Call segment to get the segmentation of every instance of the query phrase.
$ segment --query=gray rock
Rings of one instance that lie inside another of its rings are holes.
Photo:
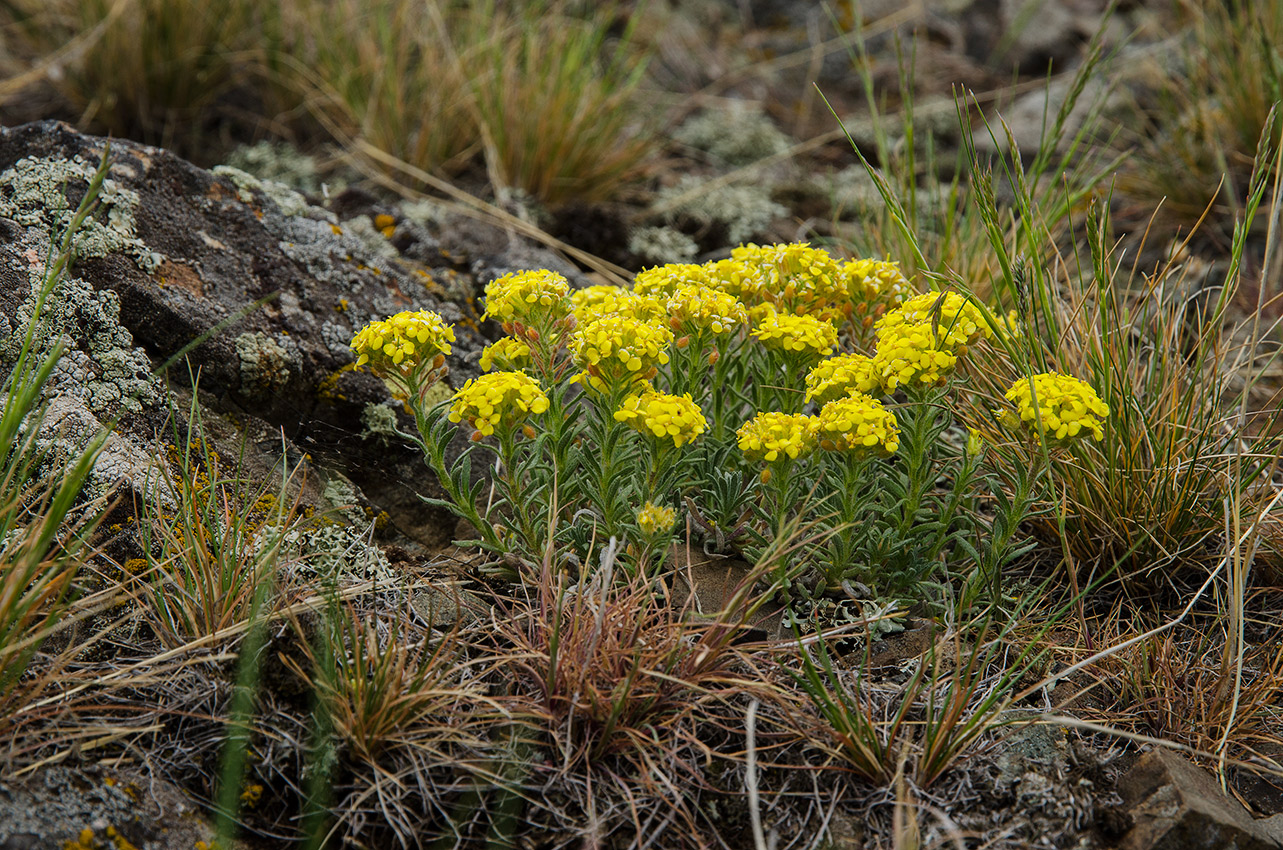
[[[1130,811],[1133,825],[1119,843],[1120,850],[1272,850],[1283,846],[1283,815],[1256,821],[1239,802],[1223,794],[1213,777],[1170,750],[1159,748],[1145,755],[1119,782],[1119,792]]]

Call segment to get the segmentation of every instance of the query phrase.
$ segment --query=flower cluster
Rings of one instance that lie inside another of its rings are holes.
[[[426,311],[409,311],[399,313],[385,320],[372,322],[360,330],[352,340],[350,347],[358,356],[357,367],[369,364],[374,371],[389,371],[407,374],[423,362],[435,362],[438,355],[449,355],[452,350],[451,343],[455,341],[454,330],[437,313]]]
[[[880,261],[869,259],[859,259],[847,262],[843,267],[843,272],[847,282],[848,297],[855,303],[869,303],[881,301],[893,306],[899,305],[911,289],[909,282],[900,269],[898,263],[893,261]]]
[[[856,392],[869,394],[881,387],[881,380],[873,360],[861,354],[845,354],[824,360],[815,366],[806,377],[806,399],[821,405]]]
[[[835,318],[849,302],[847,282],[841,265],[823,249],[815,248],[807,243],[790,243],[764,246],[752,244],[740,246],[732,250],[732,259],[761,269],[766,280],[761,292],[762,297],[792,312],[827,319]]]
[[[741,426],[737,431],[738,445],[749,460],[771,462],[778,461],[783,453],[793,460],[810,453],[817,443],[818,418],[809,415],[774,412],[762,412]]]
[[[744,305],[732,295],[707,286],[685,285],[677,288],[667,301],[667,310],[673,329],[697,333],[701,331],[708,331],[715,335],[731,333],[748,322],[748,315]]]
[[[537,380],[521,372],[494,372],[470,380],[456,393],[449,414],[449,420],[456,423],[466,418],[482,436],[492,435],[498,427],[513,427],[530,414],[539,414],[548,410],[549,400]]]
[[[943,341],[933,330],[929,323],[898,323],[881,330],[872,366],[879,377],[885,393],[893,393],[899,386],[919,383],[927,386],[938,384],[957,363],[958,357],[954,352],[941,346]]]
[[[583,325],[607,315],[620,314],[644,321],[656,321],[664,319],[666,314],[663,302],[656,298],[611,285],[599,285],[577,290],[570,295],[574,315],[579,325]]]
[[[1015,404],[1019,415],[1019,422],[1032,429],[1040,429],[1052,439],[1059,441],[1071,440],[1088,431],[1098,441],[1103,440],[1103,422],[1110,414],[1109,408],[1090,385],[1076,378],[1052,372],[1017,380],[1005,394],[1006,398]],[[1002,417],[1007,424],[1014,424],[1015,418],[1009,413]]]
[[[636,521],[639,528],[644,535],[651,537],[671,531],[675,524],[677,518],[675,509],[671,507],[658,506],[648,501],[636,513]]]
[[[702,411],[689,394],[677,396],[648,389],[643,392],[628,396],[614,414],[615,420],[626,423],[643,434],[649,434],[660,439],[671,439],[677,447],[692,441],[705,431],[707,423]]]
[[[979,309],[966,298],[958,293],[950,291],[940,293],[932,292],[913,297],[878,321],[876,329],[879,340],[906,324],[923,324],[940,338],[939,348],[954,349],[972,343],[982,336],[986,338],[992,338],[992,332]]]
[[[661,297],[670,295],[679,288],[685,286],[699,286],[707,284],[707,274],[704,266],[693,264],[668,264],[641,271],[635,277],[633,283],[633,291],[639,294]]]
[[[707,285],[733,296],[745,304],[754,305],[762,302],[762,293],[767,285],[767,277],[761,269],[743,261],[732,259],[723,259],[705,265]]]
[[[497,366],[499,369],[512,371],[524,369],[530,361],[531,352],[529,346],[520,340],[510,337],[504,337],[485,347],[482,352],[480,359],[480,368],[487,373]]]
[[[757,308],[754,315],[755,325],[751,333],[767,348],[784,352],[805,354],[811,357],[823,357],[831,353],[838,343],[837,329],[830,322],[807,315],[797,315],[789,313],[781,313],[768,308]]]
[[[823,407],[818,416],[818,431],[821,447],[826,450],[855,452],[864,455],[868,454],[889,455],[895,452],[899,445],[899,429],[894,415],[883,406],[881,402],[865,394],[857,393],[830,402]]]
[[[653,369],[668,362],[667,349],[674,339],[668,327],[643,321],[622,314],[609,314],[579,327],[573,345],[574,355],[578,364],[591,376],[613,384],[621,380],[631,381],[649,378]]]
[[[498,278],[485,286],[485,311],[483,318],[494,318],[502,323],[519,322],[525,324],[537,324],[542,320],[558,320],[570,312],[569,287],[568,281],[561,275],[546,269],[513,273]]]

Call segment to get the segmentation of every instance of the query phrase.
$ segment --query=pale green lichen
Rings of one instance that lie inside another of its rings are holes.
[[[680,198],[684,199],[667,210],[666,217],[670,224],[685,219],[701,227],[725,226],[728,245],[736,245],[749,240],[762,233],[773,220],[788,215],[787,209],[771,200],[767,189],[760,185],[716,185],[705,187],[697,177],[685,176],[677,184],[658,193],[657,204],[663,207]]]
[[[78,155],[70,159],[23,157],[0,175],[0,217],[11,219],[21,225],[39,228],[46,232],[65,232],[73,217],[79,201],[73,203],[67,196],[68,184],[87,186],[97,170],[97,165]],[[132,258],[142,271],[152,273],[160,266],[164,258],[137,238],[135,230],[135,214],[140,201],[137,193],[108,177],[103,183],[98,198],[101,212],[83,223],[74,237],[75,254],[81,259],[123,253]]]
[[[645,264],[689,263],[694,261],[698,254],[698,244],[685,234],[671,227],[664,226],[656,227],[640,227],[629,236],[628,249]]]
[[[283,142],[261,141],[255,144],[239,146],[228,155],[226,166],[253,175],[261,180],[280,184],[302,193],[314,194],[322,190],[315,159],[302,153],[292,146]]]
[[[400,439],[396,413],[393,409],[383,404],[366,403],[361,415],[363,430],[361,435],[363,439],[377,439],[384,443],[388,442],[393,439]]]
[[[718,161],[731,166],[746,165],[783,152],[790,146],[790,139],[755,105],[734,100],[725,108],[707,109],[685,121],[674,133],[674,139],[680,143],[705,152]]]
[[[296,359],[292,352],[273,337],[263,332],[246,332],[237,337],[235,344],[237,355],[240,362],[241,393],[251,397],[262,397],[278,392],[286,387],[297,368]]]
[[[37,351],[48,351],[56,342],[62,342],[67,350],[50,379],[48,390],[50,394],[78,398],[96,413],[114,414],[122,410],[137,412],[160,401],[164,394],[160,381],[152,374],[152,364],[145,351],[133,345],[132,335],[119,322],[119,296],[112,290],[96,290],[80,278],[65,278],[52,290],[46,300],[42,317],[32,341]],[[43,263],[31,267],[31,292],[15,311],[12,323],[5,321],[7,333],[0,340],[0,362],[14,362],[32,321],[40,286],[43,282]]]
[[[377,227],[369,216],[363,215],[344,221],[341,225],[344,231],[359,240],[363,248],[368,252],[370,256],[390,260],[398,258],[400,254]]]
[[[303,195],[289,186],[269,179],[262,179],[241,169],[226,165],[214,166],[210,172],[216,176],[225,177],[237,187],[239,200],[249,205],[255,202],[255,195],[259,195],[273,202],[284,216],[299,216],[307,212],[311,206]]]

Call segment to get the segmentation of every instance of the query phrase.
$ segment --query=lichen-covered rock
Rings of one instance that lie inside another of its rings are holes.
[[[339,471],[356,485],[375,512],[389,515],[388,527],[426,545],[448,541],[454,522],[418,497],[441,494],[420,455],[402,440],[364,439],[366,406],[382,406],[413,428],[382,382],[354,367],[350,339],[366,323],[408,309],[432,309],[456,326],[450,381],[455,387],[479,372],[478,357],[485,344],[477,298],[486,281],[513,270],[557,264],[548,253],[501,233],[441,230],[417,208],[414,219],[360,191],[346,190],[321,209],[295,189],[227,166],[206,172],[161,149],[113,140],[101,207],[76,244],[81,249],[73,269],[47,304],[45,335],[65,338],[71,345],[51,388],[76,399],[103,422],[123,413],[121,432],[154,433],[168,412],[163,381],[184,385],[199,376],[201,403],[253,428],[282,435],[321,468]],[[88,186],[107,142],[51,121],[0,130],[0,360],[25,333],[49,251],[48,233],[66,223]],[[158,381],[151,369],[177,356],[179,363]]]

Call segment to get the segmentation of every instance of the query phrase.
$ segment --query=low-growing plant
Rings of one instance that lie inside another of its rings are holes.
[[[541,564],[549,547],[584,558],[595,542],[620,542],[621,575],[653,575],[662,568],[678,530],[678,509],[689,506],[693,527],[710,530],[734,521],[744,552],[758,561],[781,529],[815,518],[819,533],[772,564],[772,587],[786,599],[846,594],[859,581],[886,595],[915,596],[948,575],[950,558],[976,558],[991,566],[1009,557],[1019,516],[1030,507],[1030,473],[1016,474],[1018,497],[1003,500],[997,535],[976,534],[976,487],[999,483],[981,472],[981,443],[963,437],[954,420],[955,367],[970,347],[995,334],[993,319],[956,291],[914,295],[893,262],[840,261],[807,244],[738,247],[729,261],[654,267],[639,274],[631,289],[592,287],[571,294],[566,279],[548,270],[510,274],[486,286],[486,312],[510,334],[482,352],[483,375],[466,383],[450,401],[429,410],[423,399],[444,370],[454,332],[433,312],[404,313],[363,328],[352,342],[358,361],[397,386],[415,412],[418,443],[449,497],[439,503],[472,524],[485,548]],[[1087,385],[1053,375],[1045,396],[1067,393],[1094,406],[1061,410],[1065,443],[1100,434],[1099,417],[1109,415]],[[488,494],[471,476],[470,455],[480,449],[494,454],[496,477]],[[472,426],[472,443],[458,462],[447,465],[446,447],[463,420]],[[726,533],[713,530],[707,543],[726,545]]]
[[[244,469],[244,456],[229,461],[214,447],[204,433],[197,396],[194,392],[185,429],[180,430],[178,409],[170,409],[173,441],[160,453],[165,466],[152,477],[150,491],[140,506],[139,529],[147,569],[139,578],[156,631],[170,647],[216,635],[232,627],[269,616],[287,532],[302,520],[296,474],[282,462],[279,481],[251,482]]]

